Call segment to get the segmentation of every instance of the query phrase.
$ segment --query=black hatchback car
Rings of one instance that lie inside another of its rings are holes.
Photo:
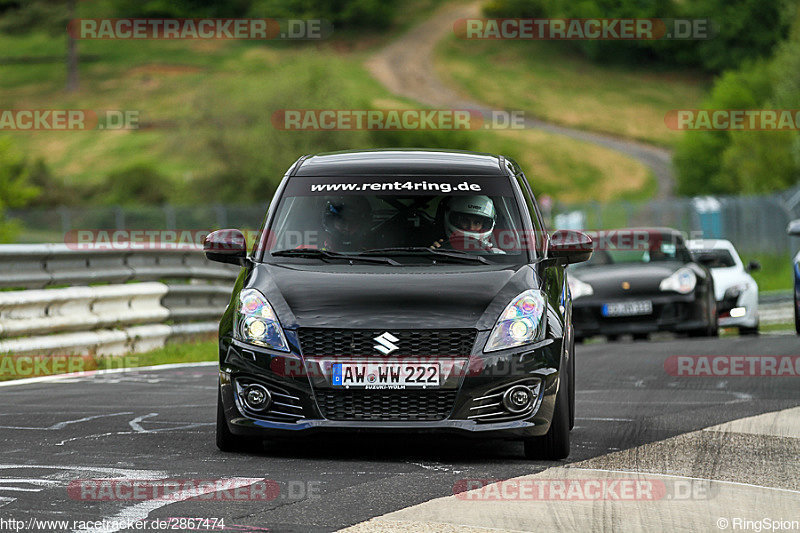
[[[466,435],[523,439],[527,457],[558,459],[569,455],[569,433],[573,424],[575,366],[570,296],[564,266],[589,259],[592,252],[591,239],[582,233],[564,231],[549,235],[529,184],[516,162],[501,156],[466,152],[385,150],[330,153],[301,157],[286,173],[269,208],[258,241],[247,256],[244,238],[239,230],[221,230],[208,235],[204,247],[208,259],[242,265],[231,300],[220,323],[217,446],[224,451],[237,449],[261,439],[325,431],[448,431]]]

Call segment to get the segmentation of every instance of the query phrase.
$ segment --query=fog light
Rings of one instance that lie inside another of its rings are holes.
[[[519,413],[531,408],[535,399],[531,390],[527,387],[520,385],[516,385],[507,390],[503,397],[503,403],[507,410],[513,413]]]
[[[746,308],[742,307],[737,307],[730,310],[730,317],[735,318],[742,317],[746,315]]]
[[[268,408],[271,402],[271,395],[267,389],[260,385],[254,384],[247,387],[244,392],[244,402],[249,409],[256,411],[262,411]]]

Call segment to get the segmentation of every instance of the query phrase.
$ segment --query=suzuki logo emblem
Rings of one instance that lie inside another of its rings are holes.
[[[373,339],[377,344],[373,346],[374,348],[385,355],[388,355],[393,352],[400,348],[395,343],[400,340],[389,332],[384,332],[384,333]]]

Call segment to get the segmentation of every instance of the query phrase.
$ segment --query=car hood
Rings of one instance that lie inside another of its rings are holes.
[[[514,296],[525,290],[541,286],[535,271],[530,265],[495,265],[479,266],[443,265],[432,267],[389,267],[381,265],[314,265],[260,264],[255,267],[247,286],[261,290],[272,304],[283,326],[287,328],[316,327],[381,329],[386,328],[404,329],[463,328],[491,329],[500,314]]]
[[[668,262],[623,264],[601,266],[594,266],[575,269],[570,272],[571,275],[591,285],[595,296],[622,296],[658,292],[661,281],[685,265],[683,262]],[[622,283],[627,283],[630,288],[625,290]]]

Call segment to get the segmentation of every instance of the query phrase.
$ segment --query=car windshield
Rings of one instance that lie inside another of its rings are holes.
[[[353,178],[318,178],[296,177],[288,182],[267,234],[266,249],[275,257],[298,257],[331,260],[355,257],[390,257],[401,264],[443,262],[456,262],[477,264],[496,263],[525,263],[536,250],[528,250],[519,208],[509,181],[503,177],[459,178],[451,177],[371,179]]]
[[[681,240],[671,235],[655,234],[649,234],[648,239],[644,241],[642,246],[635,246],[624,249],[619,248],[607,249],[595,249],[589,261],[575,265],[574,268],[588,268],[618,264],[654,263],[671,261],[688,262],[692,261],[692,257],[685,245]]]
[[[736,262],[728,250],[692,250],[692,255],[696,261],[710,268],[727,268],[736,266]]]

